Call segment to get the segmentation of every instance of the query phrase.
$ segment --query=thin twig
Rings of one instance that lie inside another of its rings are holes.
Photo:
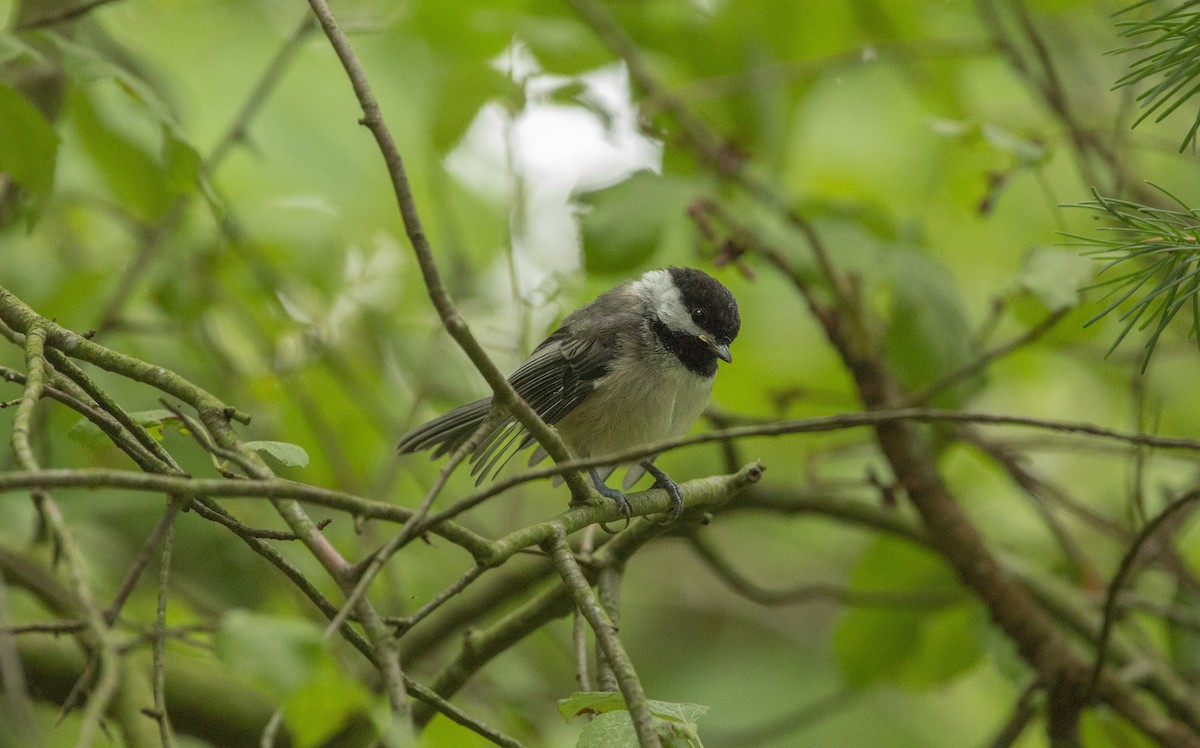
[[[88,337],[69,330],[41,316],[5,288],[0,287],[0,320],[15,332],[26,333],[31,326],[38,325],[45,327],[47,345],[63,351],[69,351],[73,358],[88,362],[137,382],[141,382],[188,403],[201,412],[202,420],[209,419],[215,424],[232,422],[249,423],[250,416],[225,404],[209,392],[167,369],[112,350],[95,342]]]
[[[589,669],[589,656],[586,632],[587,623],[577,608],[572,617],[572,640],[576,671],[576,680],[581,691],[588,692],[593,690]]]
[[[276,87],[305,40],[315,28],[314,18],[306,12],[302,20],[277,51],[257,80],[222,137],[213,148],[205,162],[205,171],[211,174],[216,170],[236,145],[246,140],[250,124],[264,105],[271,91]]]
[[[367,557],[365,568],[361,563],[349,571],[348,578],[358,577],[353,589],[347,597],[342,609],[326,629],[326,635],[340,624],[353,606],[365,593],[384,563],[416,534],[416,530],[453,472],[475,448],[481,438],[492,430],[505,416],[499,408],[492,408],[488,415],[467,440],[456,449],[444,466],[420,503],[395,536],[376,552]]]
[[[278,478],[234,480],[214,478],[195,479],[170,475],[140,473],[135,471],[91,468],[76,469],[51,469],[39,471],[17,471],[0,473],[0,492],[42,487],[122,488],[142,492],[174,494],[193,498],[206,497],[253,497],[271,499],[292,499],[343,511],[359,517],[403,523],[412,515],[410,509],[341,492]],[[427,530],[457,544],[476,556],[486,556],[490,550],[487,540],[457,524],[444,522]]]
[[[977,8],[994,42],[1014,70],[1028,82],[1062,123],[1073,146],[1078,169],[1086,184],[1099,185],[1104,181],[1094,167],[1091,158],[1099,159],[1110,172],[1110,193],[1117,188],[1133,192],[1139,200],[1147,204],[1154,204],[1161,197],[1145,187],[1143,181],[1134,177],[1118,157],[1117,151],[1102,139],[1096,130],[1080,121],[1068,95],[1074,87],[1065,86],[1050,55],[1048,46],[1024,3],[1010,1],[1003,3],[1014,14],[1017,25],[1032,49],[1032,60],[1028,59],[1001,17],[997,0],[977,0]]]
[[[608,616],[615,630],[620,627],[620,584],[623,571],[623,563],[603,565],[599,567],[596,577],[596,592],[598,600]],[[616,674],[606,655],[600,638],[596,636],[595,649],[595,658],[597,665],[597,683],[601,690],[610,691],[618,690],[619,684]]]
[[[995,736],[988,744],[989,748],[1011,748],[1021,736],[1027,727],[1038,714],[1034,704],[1034,697],[1042,685],[1036,680],[1022,691],[1015,704],[1010,715]]]
[[[1143,546],[1155,537],[1157,532],[1168,520],[1178,513],[1193,506],[1200,498],[1200,491],[1191,491],[1170,504],[1144,526],[1125,553],[1115,575],[1109,584],[1103,608],[1103,616],[1095,658],[1082,702],[1088,703],[1098,687],[1108,653],[1109,641],[1117,619],[1119,598],[1129,578],[1135,571]]]
[[[394,628],[395,635],[399,637],[455,596],[460,593],[486,571],[486,567],[474,565],[457,580],[408,617],[384,619]]]
[[[554,564],[577,607],[588,621],[616,678],[630,714],[640,745],[644,748],[657,748],[661,744],[644,689],[631,661],[616,634],[616,627],[596,597],[576,560],[563,530],[559,528],[552,538],[543,543],[544,550],[551,555]]]
[[[154,717],[158,725],[162,748],[171,748],[173,741],[171,725],[166,706],[165,660],[166,617],[174,525],[173,521],[168,523],[162,539],[162,544],[153,644],[153,673]],[[182,506],[182,502],[177,500],[171,502],[172,507]],[[166,514],[173,520],[176,513],[169,510]]]
[[[43,744],[35,719],[32,703],[28,689],[20,656],[13,637],[15,627],[8,625],[8,599],[6,581],[0,571],[0,693],[4,695],[5,712],[12,721],[13,737],[20,740],[22,744],[35,748]]]
[[[7,633],[17,635],[31,633],[50,633],[54,634],[67,633],[74,633],[85,630],[87,626],[86,621],[55,621],[53,622],[13,625],[5,627]]]
[[[1079,578],[1086,583],[1100,581],[1098,571],[1064,523],[1051,509],[1047,499],[1061,499],[1057,502],[1069,511],[1080,506],[1061,491],[1036,477],[1022,462],[1021,457],[1013,453],[1002,444],[986,438],[976,429],[969,427],[961,427],[958,432],[964,441],[975,446],[996,461],[1031,500],[1033,506],[1054,536]],[[1089,509],[1085,510],[1089,518],[1093,516],[1107,525],[1099,513]]]
[[[241,522],[229,515],[213,512],[208,503],[196,502],[189,509],[204,518],[223,525],[239,536],[248,537],[264,540],[293,541],[299,540],[295,532],[288,531],[268,530],[251,526]],[[329,519],[318,523],[318,527],[322,529],[329,524]]]
[[[50,383],[44,389],[45,394],[81,414],[95,425],[138,465],[144,470],[154,472],[167,472],[167,465],[141,444],[115,417],[98,406],[81,387],[58,371],[48,371]],[[0,378],[22,384],[26,381],[24,375],[0,366]],[[55,349],[47,349],[48,359],[53,363]]]
[[[99,677],[93,688],[81,719],[76,747],[86,748],[93,743],[101,726],[101,721],[120,685],[116,647],[101,610],[96,603],[89,584],[83,555],[52,497],[42,487],[35,490],[43,515],[61,550],[74,593],[82,608],[99,662]],[[47,339],[47,326],[36,322],[25,330],[26,383],[12,424],[12,444],[20,463],[26,470],[37,473],[40,467],[30,444],[30,424],[35,406],[42,394],[46,375],[45,347]]]
[[[24,21],[16,25],[15,30],[20,31],[32,30],[69,21],[84,15],[101,6],[109,4],[117,0],[86,0],[76,5],[66,5],[51,13],[28,21]]]
[[[200,509],[218,518],[214,520],[234,529],[235,534],[255,552],[264,558],[282,572],[327,618],[331,618],[337,614],[339,608],[327,598],[303,573],[275,548],[254,535],[242,534],[235,529],[237,522],[221,506],[210,500],[200,500],[195,505],[197,513],[207,517]],[[340,630],[343,637],[369,660],[373,660],[373,651],[369,643],[351,626],[347,623]]]
[[[856,689],[847,688],[840,691],[799,706],[792,711],[779,717],[774,718],[761,725],[721,733],[710,739],[713,744],[735,746],[752,746],[772,744],[804,744],[804,742],[795,738],[796,733],[828,719],[849,707],[860,697],[861,692]]]
[[[1061,433],[1081,434],[1095,438],[1166,449],[1200,452],[1199,440],[1125,432],[1082,422],[1070,422],[1021,416],[921,408],[846,413],[822,417],[762,423],[688,435],[615,454],[568,461],[563,464],[526,471],[497,483],[438,513],[428,515],[419,532],[432,530],[469,549],[478,548],[478,536],[454,526],[452,534],[445,521],[493,496],[521,484],[573,470],[622,462],[632,462],[650,455],[694,445],[723,440],[827,432],[909,421],[921,423],[964,423],[991,426],[1025,427]],[[292,498],[368,517],[404,522],[413,515],[410,509],[284,479],[251,479],[240,481],[183,478],[106,469],[48,470],[35,473],[18,471],[0,474],[0,492],[35,487],[117,487],[145,491],[196,495]]]
[[[145,427],[135,419],[113,398],[87,375],[83,370],[61,351],[51,347],[47,352],[47,357],[50,362],[61,375],[70,381],[95,402],[98,407],[108,414],[133,436],[142,447],[157,459],[177,472],[182,472],[170,454],[160,442],[151,435]]]
[[[704,533],[694,533],[690,539],[693,550],[722,580],[741,596],[763,605],[797,604],[825,600],[852,607],[939,609],[962,603],[967,599],[961,590],[930,589],[926,590],[864,590],[823,583],[811,583],[788,589],[769,589],[755,583],[733,567]]]
[[[471,717],[444,699],[431,689],[411,680],[406,680],[406,684],[410,694],[424,703],[429,705],[448,718],[458,724],[469,729],[502,748],[523,748],[523,744],[517,740]]]
[[[160,398],[159,402],[187,427],[187,431],[200,446],[214,457],[238,465],[245,473],[251,473],[255,469],[253,463],[248,456],[234,449],[224,448],[217,444],[202,425],[175,404],[164,398]],[[221,469],[219,471],[229,477],[232,471]]]
[[[169,500],[165,512],[142,546],[137,557],[131,565],[110,606],[105,612],[106,620],[111,624],[117,620],[124,604],[133,590],[142,573],[149,564],[152,556],[162,542],[171,535],[174,520],[185,504],[186,500],[175,499]]]
[[[113,351],[43,318],[5,289],[0,288],[0,319],[15,332],[25,333],[27,338],[33,330],[44,331],[45,341],[70,352],[73,357],[89,361],[133,380],[143,382],[184,401],[194,408],[217,447],[238,452],[253,479],[271,483],[278,480],[262,458],[248,448],[231,426],[233,419],[248,423],[249,417],[226,405],[213,395],[173,372]],[[383,682],[394,712],[402,725],[411,725],[403,675],[393,637],[370,601],[362,600],[358,606],[359,620],[372,646],[371,658],[383,677]],[[271,502],[304,545],[340,585],[344,584],[343,574],[349,565],[295,500],[276,498]],[[166,480],[188,485],[190,481],[172,476],[142,475],[142,480]],[[187,490],[176,492],[168,489],[167,493],[195,498],[206,493]]]
[[[956,370],[944,375],[918,392],[910,395],[905,399],[905,406],[918,407],[926,404],[937,395],[970,378],[996,361],[1009,355],[1019,349],[1036,341],[1048,332],[1069,312],[1069,308],[1063,308],[1053,312],[1021,335],[1007,342],[981,353],[972,360]]]
[[[577,607],[572,616],[572,638],[574,655],[576,663],[576,679],[581,691],[588,692],[593,690],[589,667],[589,653],[587,643],[587,623]],[[587,559],[589,563],[595,546],[596,525],[591,525],[580,534],[578,546],[578,554],[581,559]],[[596,659],[598,676],[603,674],[603,667],[597,644]],[[604,690],[616,690],[614,683],[611,687],[605,687]]]

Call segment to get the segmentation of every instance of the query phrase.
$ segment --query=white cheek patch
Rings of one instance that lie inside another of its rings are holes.
[[[646,273],[633,284],[632,289],[646,301],[650,308],[656,312],[660,320],[669,328],[676,331],[698,336],[702,334],[702,330],[693,321],[689,311],[683,303],[679,290],[667,270],[654,270]]]

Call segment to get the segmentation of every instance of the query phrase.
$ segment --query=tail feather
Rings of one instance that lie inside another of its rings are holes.
[[[525,429],[512,420],[502,432],[496,435],[493,441],[484,449],[478,449],[471,458],[474,463],[471,473],[476,476],[476,486],[480,485],[488,478],[490,473],[493,479],[508,461],[529,439]],[[521,439],[519,445],[517,439]]]
[[[437,457],[452,451],[465,442],[484,420],[491,406],[491,398],[485,398],[463,405],[412,430],[401,439],[397,446],[397,452],[402,454],[434,449],[433,457]]]
[[[492,402],[491,398],[484,398],[461,406],[415,428],[402,437],[397,446],[397,452],[401,454],[431,450],[434,459],[453,452],[467,441],[488,415]],[[528,463],[531,468],[548,456],[544,448],[537,444],[520,424],[510,417],[502,422],[481,438],[469,458],[477,486],[489,478],[494,478],[511,458],[531,445],[535,446]],[[639,465],[629,466],[624,482],[626,491],[645,472]],[[606,480],[618,466],[604,466],[597,469],[601,479]],[[563,480],[557,476],[553,482],[557,487]]]
[[[492,399],[486,398],[466,404],[413,429],[402,438],[397,446],[397,452],[401,454],[432,450],[431,457],[435,459],[452,452],[465,443],[484,421],[491,407]],[[502,422],[481,438],[468,459],[472,465],[471,474],[477,478],[477,485],[502,468],[512,456],[534,442],[525,429],[511,417]]]

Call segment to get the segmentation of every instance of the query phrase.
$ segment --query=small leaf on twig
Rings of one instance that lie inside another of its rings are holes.
[[[156,440],[162,442],[164,434],[164,428],[168,426],[178,429],[182,434],[186,431],[182,421],[170,411],[165,409],[152,409],[144,411],[130,412],[129,416],[140,425]],[[107,435],[97,426],[85,418],[81,418],[68,430],[68,436],[78,442],[90,447],[97,448],[108,446],[111,442]]]
[[[245,445],[252,449],[269,455],[285,466],[303,468],[308,466],[309,460],[307,453],[301,446],[287,442],[275,441],[248,441]]]
[[[581,714],[599,715],[585,727],[577,743],[577,748],[625,746],[638,746],[638,741],[623,696],[618,692],[578,692],[558,701],[558,708],[564,719],[569,720]],[[708,706],[689,703],[678,703],[648,700],[650,711],[656,719],[656,731],[667,748],[700,748],[702,744],[697,732],[696,721],[710,710]]]

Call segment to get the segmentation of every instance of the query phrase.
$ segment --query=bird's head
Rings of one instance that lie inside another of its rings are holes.
[[[652,328],[666,349],[677,356],[687,367],[698,374],[711,376],[716,370],[718,358],[728,362],[732,360],[729,347],[740,331],[740,317],[736,301],[731,292],[717,280],[702,271],[690,268],[672,267],[645,273],[635,284],[636,291],[645,299]]]

